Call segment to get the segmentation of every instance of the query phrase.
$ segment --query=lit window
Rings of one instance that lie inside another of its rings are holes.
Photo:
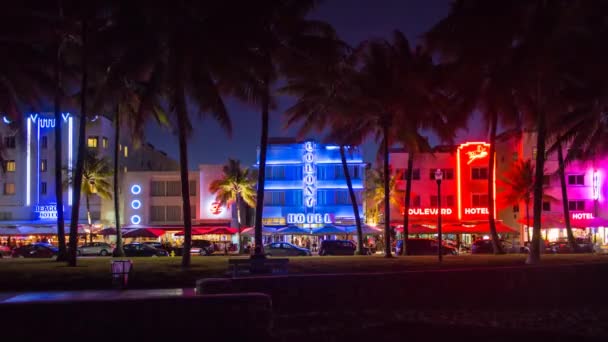
[[[44,159],[40,161],[40,172],[47,172],[47,164],[48,164],[46,159]]]
[[[472,205],[478,207],[488,206],[488,195],[486,194],[472,194]]]
[[[41,139],[41,143],[40,141],[41,147],[41,149],[47,149],[48,145],[48,137],[46,136],[42,136]]]
[[[47,183],[45,182],[41,182],[40,187],[40,194],[45,195],[47,194]]]
[[[577,200],[573,201],[569,201],[568,206],[569,206],[569,210],[576,211],[584,211],[585,209],[585,201],[583,200]]]
[[[15,195],[16,191],[15,184],[13,183],[6,183],[5,182],[3,191],[4,195]]]
[[[128,157],[128,146],[124,146],[124,156],[125,158]]]
[[[98,146],[98,137],[96,136],[89,136],[87,140],[87,146],[90,148],[97,148]]]
[[[487,179],[488,177],[488,169],[484,167],[482,168],[472,168],[472,179],[474,180],[478,180]]]
[[[578,175],[568,175],[568,184],[571,185],[584,185],[584,175],[582,174]]]
[[[7,172],[15,172],[16,170],[16,162],[13,160],[7,160],[9,161],[5,161],[5,168]]]
[[[544,202],[543,201],[542,206],[543,211],[551,211],[551,203],[549,202]]]
[[[108,138],[106,137],[102,137],[102,146],[104,149],[108,148]]]

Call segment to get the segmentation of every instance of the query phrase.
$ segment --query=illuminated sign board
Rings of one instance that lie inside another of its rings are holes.
[[[430,215],[437,215],[438,213],[438,209],[436,208],[410,208],[408,211],[409,215],[423,216]],[[454,211],[450,208],[441,208],[441,214],[444,215],[451,215]]]
[[[469,159],[468,160],[467,165],[469,165],[474,161],[480,159],[482,159],[488,156],[487,147],[486,147],[482,145],[476,145],[476,149],[466,152],[467,155]]]
[[[571,215],[572,219],[578,220],[583,219],[594,219],[594,217],[592,213],[582,212],[578,212],[580,213],[572,213]]]
[[[286,222],[289,224],[328,224],[332,223],[331,216],[330,214],[310,213],[312,214],[295,213],[287,214]]]
[[[593,198],[594,200],[598,200],[599,198],[599,177],[598,172],[596,169],[593,173]]]
[[[48,205],[38,205],[34,206],[34,210],[37,214],[39,219],[43,220],[50,219],[57,219],[58,213],[56,204],[50,204]]]
[[[222,213],[222,207],[220,202],[215,201],[210,204],[210,209],[209,207],[210,212],[214,215],[218,215]]]
[[[464,214],[471,215],[489,215],[489,211],[487,207],[481,207],[479,208],[464,208]]]
[[[314,161],[314,144],[311,140],[304,143],[304,148],[305,152],[303,156],[304,165],[303,168],[303,190],[304,202],[306,207],[311,208],[315,206],[316,202],[316,179]]]

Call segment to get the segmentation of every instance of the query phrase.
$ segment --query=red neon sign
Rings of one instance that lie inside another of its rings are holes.
[[[576,220],[587,219],[594,219],[594,215],[592,213],[584,212],[581,212],[577,213],[572,213],[571,215],[572,219]]]
[[[485,146],[481,145],[477,145],[477,146],[476,150],[474,150],[466,152],[469,158],[467,165],[470,165],[473,161],[487,157],[489,153],[488,154],[487,149]]]
[[[487,167],[487,161],[483,161],[489,154],[490,144],[483,142],[468,142],[459,145],[456,153],[457,189],[457,207],[458,219],[462,220],[464,215],[466,219],[481,219],[486,218],[490,213],[488,207],[477,207],[473,205],[472,194],[487,194],[487,179],[472,178],[472,168],[480,168]],[[496,188],[495,166],[494,169],[494,198],[488,199],[495,202]],[[496,205],[495,208],[493,215],[496,217]]]
[[[220,202],[212,202],[210,206],[210,212],[214,215],[218,215],[222,213],[222,207]]]
[[[409,208],[408,212],[410,216],[431,216],[435,215],[435,217],[438,213],[438,209],[436,208]],[[450,208],[441,208],[441,214],[444,215],[451,215],[454,211]]]

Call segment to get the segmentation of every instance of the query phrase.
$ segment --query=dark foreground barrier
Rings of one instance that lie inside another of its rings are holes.
[[[258,340],[269,338],[272,325],[272,311],[270,298],[266,295],[257,293],[216,295],[158,297],[136,296],[138,298],[119,298],[110,296],[88,300],[80,298],[70,299],[67,295],[62,299],[47,301],[42,300],[9,302],[0,303],[0,322],[2,322],[1,340],[32,340],[40,338],[46,341],[97,340],[112,340],[121,341],[130,338],[139,341],[149,340],[154,341],[166,338],[172,339],[188,337],[203,341],[218,340],[232,341],[249,339]]]
[[[445,307],[458,308],[526,309],[577,306],[594,303],[599,305],[606,304],[606,299],[603,294],[608,276],[608,264],[505,267],[462,270],[419,271],[373,274],[335,274],[278,276],[239,278],[230,280],[230,284],[221,286],[233,292],[259,292],[269,294],[272,298],[274,310],[280,313],[356,310],[374,308],[424,308],[428,309]],[[222,292],[217,289],[206,293],[215,293]]]

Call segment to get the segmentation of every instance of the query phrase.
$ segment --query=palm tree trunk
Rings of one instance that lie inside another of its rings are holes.
[[[124,257],[123,243],[121,234],[120,215],[119,188],[119,158],[120,136],[120,104],[117,104],[116,109],[115,132],[114,161],[113,187],[114,197],[114,203],[116,227],[116,246],[113,252],[113,256],[118,257]]]
[[[262,100],[262,129],[260,141],[260,150],[258,179],[258,183],[256,201],[256,211],[254,239],[255,246],[254,255],[252,256],[259,258],[264,256],[262,236],[263,222],[262,222],[264,203],[264,195],[265,175],[266,159],[268,140],[269,110],[270,101],[269,86],[269,78],[267,75],[264,80],[264,92]]]
[[[488,162],[488,210],[489,212],[488,217],[490,232],[492,239],[492,243],[494,254],[505,254],[499,241],[499,238],[496,229],[496,224],[494,214],[495,208],[495,204],[494,200],[495,196],[494,189],[495,161],[496,157],[495,153],[496,147],[495,148],[498,116],[496,112],[493,112],[491,117],[490,148]]]
[[[81,109],[79,127],[79,132],[77,158],[72,184],[74,188],[73,193],[73,203],[71,215],[69,249],[69,255],[68,266],[76,267],[77,244],[78,234],[78,227],[80,204],[84,162],[86,145],[86,131],[87,117],[86,112],[87,108],[86,103],[87,98],[86,93],[88,86],[87,55],[87,20],[83,17],[82,24],[82,60],[81,99]]]
[[[180,165],[181,192],[183,205],[182,209],[184,226],[184,240],[182,262],[182,267],[186,268],[190,267],[191,261],[191,257],[190,253],[192,237],[192,227],[189,188],[188,155],[187,135],[188,129],[188,116],[184,91],[184,71],[182,67],[183,53],[180,42],[178,45],[177,57],[175,60],[175,79],[176,83],[174,89],[177,115]]]
[[[383,167],[384,177],[383,181],[384,183],[384,210],[385,232],[384,230],[385,238],[385,258],[392,258],[391,250],[390,227],[390,191],[389,154],[389,128],[388,124],[384,124],[383,131],[384,146],[383,151],[384,156],[383,157],[384,169]]]
[[[540,262],[541,254],[541,221],[542,209],[544,168],[545,154],[546,124],[546,119],[542,108],[540,92],[540,79],[537,80],[537,94],[536,98],[537,104],[537,149],[535,167],[534,194],[533,197],[533,235],[530,253],[526,262],[528,264],[536,264]]]
[[[357,250],[356,254],[363,255],[363,236],[362,232],[361,219],[359,214],[358,203],[352,184],[352,180],[349,172],[345,153],[345,149],[344,145],[340,145],[340,153],[343,170],[345,177],[353,211],[355,218],[357,233]]]
[[[57,209],[57,224],[58,246],[59,250],[57,260],[62,262],[67,260],[67,253],[65,235],[65,227],[62,180],[62,117],[61,108],[62,86],[62,37],[58,37],[55,65],[55,80],[54,109],[54,113],[56,125],[54,129],[55,133],[55,190]],[[62,11],[61,2],[59,2],[59,15],[62,19]]]
[[[403,234],[402,251],[402,255],[407,255],[407,247],[409,236],[409,211],[411,200],[411,193],[413,173],[414,152],[409,150],[408,154],[406,184],[404,204],[404,213]]]
[[[241,217],[241,198],[240,194],[237,194],[236,198],[237,214],[237,220],[238,236],[239,254],[242,254],[243,252],[242,230]]]
[[[527,232],[527,236],[529,244],[531,242],[530,229],[530,223],[529,206],[529,200],[525,202],[526,208]]]
[[[92,242],[92,221],[90,209],[90,198],[89,194],[86,194],[85,197],[86,201],[87,219],[88,224],[89,228],[89,241]],[[85,243],[86,241],[86,234],[85,236]]]
[[[578,252],[578,246],[574,237],[572,230],[570,219],[569,204],[568,200],[567,187],[565,175],[565,165],[561,143],[560,138],[562,137],[558,137],[557,147],[558,161],[558,173],[560,180],[561,185],[562,201],[564,217],[565,225],[567,233],[567,239],[572,251]]]

